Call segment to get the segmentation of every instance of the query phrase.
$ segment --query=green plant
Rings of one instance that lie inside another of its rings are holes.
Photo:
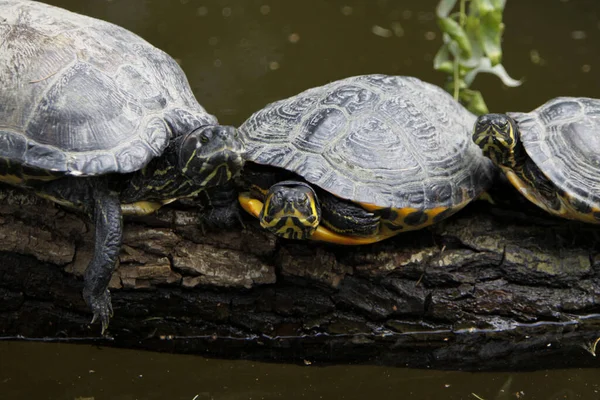
[[[443,33],[443,39],[444,43],[434,58],[434,68],[452,75],[447,90],[471,111],[477,114],[483,114],[489,112],[480,92],[469,88],[478,73],[491,73],[501,79],[504,84],[510,87],[520,86],[521,82],[510,77],[501,63],[502,56],[501,41],[504,26],[502,18],[506,0],[441,0],[438,5],[436,11],[439,26]],[[460,10],[452,12],[458,2]]]

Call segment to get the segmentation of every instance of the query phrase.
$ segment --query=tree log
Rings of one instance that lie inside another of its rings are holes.
[[[0,191],[0,335],[5,339],[25,338],[94,342],[108,345],[214,356],[312,363],[367,362],[416,367],[463,369],[516,369],[599,365],[594,356],[600,325],[600,261],[596,227],[547,217],[533,207],[514,212],[478,202],[433,228],[407,233],[370,246],[348,247],[276,239],[248,218],[244,228],[218,232],[203,232],[197,210],[168,207],[149,217],[126,219],[124,241],[119,266],[110,283],[115,314],[106,337],[101,337],[99,324],[90,325],[91,315],[81,296],[83,272],[90,258],[93,232],[87,220],[25,192],[3,187]]]

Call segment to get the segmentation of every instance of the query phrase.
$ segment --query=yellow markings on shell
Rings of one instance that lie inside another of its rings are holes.
[[[534,204],[551,214],[566,219],[577,220],[588,223],[600,224],[600,221],[594,217],[594,213],[600,213],[600,208],[592,207],[590,213],[583,213],[575,208],[571,202],[570,196],[566,195],[561,195],[557,193],[557,197],[560,202],[560,208],[557,210],[547,207],[542,195],[540,195],[536,188],[522,179],[513,171],[506,167],[502,167],[503,172],[505,173],[510,183],[525,197]]]
[[[466,201],[451,207],[442,206],[429,209],[422,211],[427,218],[420,224],[407,224],[405,220],[409,215],[420,211],[421,210],[411,207],[399,208],[391,208],[397,215],[395,219],[382,219],[381,229],[378,237],[387,238],[403,232],[422,229],[440,221],[435,221],[435,219],[438,215],[449,210],[450,210],[445,217],[447,218],[465,207],[470,201]],[[362,206],[367,210],[373,212],[384,209],[386,208],[370,204],[363,204]],[[387,225],[387,223],[400,228],[396,229],[390,229]]]
[[[395,226],[403,227],[400,231],[391,231],[385,228],[385,224],[382,224],[382,233],[392,236],[402,231],[419,229],[428,225],[430,225],[434,222],[426,222],[426,223],[415,226],[408,225],[404,223],[406,217],[410,214],[421,211],[419,209],[408,207],[398,209],[396,208],[391,209],[397,214],[396,218],[392,220],[386,219],[382,219],[383,222],[387,222]],[[363,208],[369,211],[373,212],[387,208],[370,204],[362,204]],[[428,218],[428,220],[432,218]]]
[[[559,196],[562,205],[561,209],[564,209],[565,213],[562,217],[565,218],[577,220],[588,223],[600,224],[600,220],[596,219],[593,214],[599,215],[600,209],[592,206],[590,213],[583,213],[575,209],[572,205],[569,198],[563,196]]]
[[[511,184],[525,197],[530,201],[550,213],[556,212],[546,207],[545,203],[542,199],[537,193],[537,190],[523,180],[511,169],[505,166],[501,166],[502,171],[503,171]]]
[[[311,236],[310,239],[320,241],[337,244],[344,245],[360,245],[371,244],[385,239],[394,235],[384,235],[380,234],[367,237],[359,237],[347,236],[341,235],[328,229],[323,226],[318,226],[315,231]]]

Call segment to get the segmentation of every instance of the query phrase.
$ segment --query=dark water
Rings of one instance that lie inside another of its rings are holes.
[[[437,84],[443,84],[444,75],[432,70],[432,59],[441,42],[433,13],[437,0],[358,0],[336,1],[314,0],[177,0],[54,0],[49,2],[79,12],[111,21],[132,30],[179,60],[200,102],[223,123],[238,124],[266,103],[295,94],[302,90],[351,75],[374,73],[413,75]],[[196,357],[58,344],[0,342],[0,399],[276,399],[477,399],[476,395],[485,399],[600,399],[600,370],[541,371],[528,373],[466,373],[355,366],[322,367],[267,364],[253,362],[209,360]],[[491,111],[530,110],[552,97],[563,95],[600,97],[600,0],[509,0],[505,16],[504,64],[513,77],[525,79],[523,86],[515,89],[504,88],[495,77],[478,77],[475,87],[482,91]],[[383,37],[373,33],[374,25],[388,30],[391,36]]]
[[[437,0],[122,0],[47,0],[52,4],[113,22],[131,30],[167,52],[181,63],[200,102],[224,123],[238,125],[252,113],[269,102],[290,96],[308,88],[349,76],[370,73],[413,75],[433,83],[442,84],[446,75],[433,71],[432,60],[442,41],[434,17]],[[496,77],[478,77],[476,88],[482,90],[491,111],[530,110],[552,97],[567,95],[600,97],[600,0],[508,0],[505,15],[504,63],[512,76],[526,80],[521,88],[505,89]],[[391,37],[378,36],[372,32],[375,25],[391,31]],[[539,55],[540,63],[531,62],[531,53]]]
[[[475,395],[487,400],[532,399],[600,399],[599,370],[543,371],[524,373],[474,373],[414,370],[368,366],[335,366],[329,367],[268,364],[245,361],[228,361],[205,359],[198,357],[72,345],[31,343],[12,343],[0,342],[0,399],[101,399],[122,400],[145,399],[175,400],[294,399],[363,399],[392,400],[413,399],[476,400]]]

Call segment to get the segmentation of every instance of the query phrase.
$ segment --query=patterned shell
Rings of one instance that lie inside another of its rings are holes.
[[[600,100],[587,98],[559,97],[551,100],[529,113],[508,113],[517,121],[521,134],[521,138],[528,154],[545,175],[561,190],[590,206],[600,207]]]
[[[177,135],[202,125],[217,122],[196,101],[183,72],[172,58],[134,34],[118,26],[34,1],[0,0],[0,144],[0,157],[31,167],[62,172],[74,175],[96,175],[111,172],[129,172],[142,168],[151,158],[162,154],[171,135]]]
[[[490,185],[493,173],[492,164],[470,139],[475,117],[440,88],[411,77],[376,75],[365,75],[341,80],[303,92],[296,96],[270,104],[250,117],[239,129],[248,149],[248,159],[256,163],[284,168],[300,175],[310,182],[342,198],[383,207],[428,209],[455,205],[474,198]]]

